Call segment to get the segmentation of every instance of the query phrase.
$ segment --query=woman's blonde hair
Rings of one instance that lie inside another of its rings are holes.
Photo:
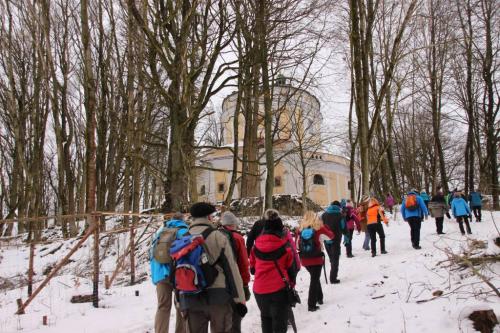
[[[315,230],[317,231],[318,230],[323,226],[323,222],[322,221],[317,215],[314,211],[307,211],[304,215],[300,223],[300,230],[307,229],[305,228],[311,227]]]

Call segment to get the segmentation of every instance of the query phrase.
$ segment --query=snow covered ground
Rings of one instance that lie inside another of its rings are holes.
[[[442,264],[437,266],[438,262],[447,258],[443,250],[447,248],[458,252],[467,245],[467,238],[460,235],[457,224],[449,219],[445,221],[445,236],[436,236],[434,221],[430,219],[424,222],[422,228],[422,250],[413,250],[409,238],[409,227],[398,217],[385,228],[388,254],[371,258],[370,253],[361,249],[363,235],[356,235],[353,243],[355,258],[347,259],[343,248],[339,276],[341,283],[337,285],[325,285],[322,277],[325,304],[316,313],[307,312],[307,294],[309,279],[307,271],[303,270],[298,275],[298,287],[303,302],[294,309],[298,332],[454,332],[473,332],[472,323],[466,318],[473,309],[492,309],[500,315],[500,301],[485,284],[467,270],[456,270],[452,272]],[[26,299],[26,288],[4,291],[0,295],[0,332],[107,332],[152,332],[156,302],[155,288],[149,281],[133,286],[113,286],[108,292],[101,287],[100,308],[95,309],[89,304],[70,304],[71,295],[91,293],[91,280],[75,277],[76,262],[90,259],[90,250],[83,249],[71,268],[52,280],[49,284],[27,309],[25,315],[16,316],[16,298]],[[12,276],[26,273],[28,250],[24,248],[1,247],[0,252],[0,277]],[[490,215],[486,212],[484,222],[472,224],[473,238],[489,242],[486,252],[499,254],[500,250],[492,241],[498,235]],[[253,296],[248,305],[249,313],[242,323],[242,332],[260,332],[260,316]],[[491,281],[496,287],[500,287],[500,264],[496,263],[486,275],[497,276]],[[49,254],[44,258],[37,258],[36,271],[41,279],[41,265],[47,265]],[[416,301],[429,300],[435,290],[443,290],[444,296],[422,303]],[[49,326],[42,326],[43,315],[48,315]],[[137,271],[147,271],[147,265],[143,262]],[[500,228],[500,213],[495,213],[497,224]],[[140,296],[134,296],[137,290]]]

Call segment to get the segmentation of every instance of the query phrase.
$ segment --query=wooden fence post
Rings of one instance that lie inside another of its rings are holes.
[[[68,260],[80,247],[94,231],[94,225],[90,225],[86,233],[73,247],[69,252],[50,272],[43,282],[39,285],[28,299],[24,303],[19,304],[20,300],[19,298],[18,303],[19,308],[16,314],[24,314],[24,310],[45,286],[46,286],[53,276],[55,276],[60,269],[66,264]]]
[[[28,277],[28,296],[29,298],[32,294],[33,281],[34,269],[34,257],[35,247],[35,243],[32,241],[30,244],[29,260]]]
[[[93,305],[95,308],[99,308],[99,294],[98,290],[99,284],[99,261],[100,239],[99,230],[100,232],[99,220],[100,220],[98,215],[94,213],[92,216],[92,221],[94,228],[94,233],[93,256],[93,294],[92,292],[93,298]]]
[[[130,275],[130,284],[133,285],[135,284],[135,219],[133,216],[132,221],[130,228]]]

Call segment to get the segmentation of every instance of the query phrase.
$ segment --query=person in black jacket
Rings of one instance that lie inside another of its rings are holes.
[[[323,222],[334,234],[333,240],[325,241],[325,249],[328,255],[330,262],[331,266],[330,273],[330,283],[335,284],[340,283],[340,280],[337,278],[338,274],[339,264],[339,260],[341,252],[341,246],[342,234],[345,233],[345,220],[344,222],[344,226],[342,226],[343,220],[344,218],[342,210],[338,201],[334,201],[325,211],[322,215],[321,218]]]

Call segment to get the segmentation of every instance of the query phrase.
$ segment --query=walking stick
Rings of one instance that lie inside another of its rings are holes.
[[[292,307],[289,306],[288,311],[288,321],[290,325],[291,325],[294,332],[295,333],[297,333],[297,328],[296,324]]]
[[[323,268],[325,280],[326,284],[328,284],[327,274],[326,272],[325,257],[324,253],[322,253],[323,257]]]

